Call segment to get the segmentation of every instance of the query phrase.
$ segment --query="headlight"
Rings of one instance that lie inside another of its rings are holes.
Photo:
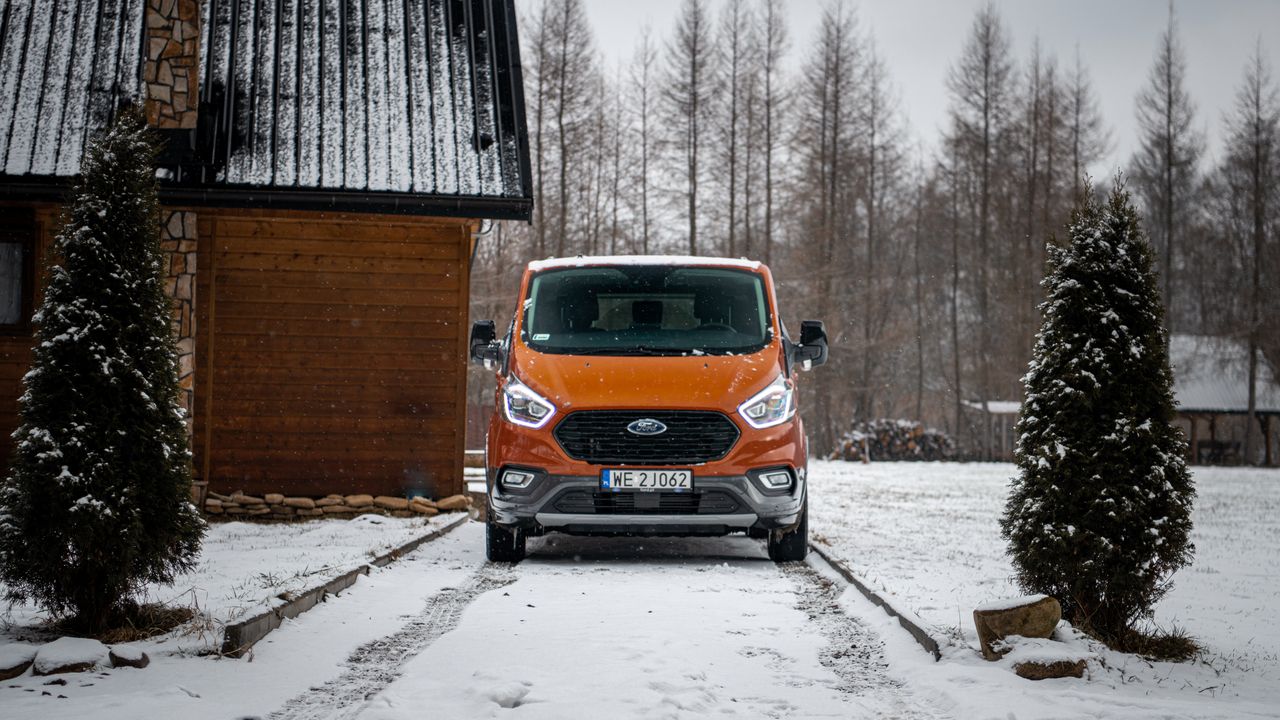
[[[738,411],[747,423],[758,430],[778,425],[792,418],[795,413],[794,388],[789,380],[780,375],[777,379],[762,391],[739,406]]]
[[[504,407],[507,419],[511,422],[519,425],[536,429],[545,425],[555,413],[555,408],[552,403],[539,395],[513,377],[503,387]]]

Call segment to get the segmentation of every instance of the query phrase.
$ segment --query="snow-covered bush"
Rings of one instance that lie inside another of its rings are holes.
[[[1184,460],[1185,442],[1173,424],[1175,413],[1163,308],[1152,263],[1152,252],[1127,192],[1120,183],[1103,206],[1088,191],[1073,214],[1067,247],[1048,246],[1049,272],[1043,283],[1048,298],[1041,306],[1043,322],[1024,383],[1026,390],[1016,455],[1019,474],[1013,482],[1001,525],[1020,583],[1027,592],[1044,593],[1059,599],[1070,622],[1121,649],[1137,641],[1133,623],[1150,615],[1154,604],[1169,588],[1171,573],[1189,563],[1194,549],[1189,541],[1194,488]]]
[[[941,431],[925,427],[919,422],[900,419],[880,419],[856,423],[853,428],[838,440],[836,448],[826,459],[853,461],[938,461],[955,459],[956,447],[952,438]]]
[[[113,620],[134,591],[146,583],[166,583],[194,565],[204,525],[190,501],[190,453],[178,392],[176,347],[170,329],[171,302],[165,291],[155,171],[156,141],[137,110],[129,110],[89,145],[82,163],[82,174],[57,239],[43,302],[34,319],[37,327],[33,366],[25,377],[13,464],[0,489],[0,575],[11,599],[32,599],[56,614],[73,613],[78,624],[92,633]]]

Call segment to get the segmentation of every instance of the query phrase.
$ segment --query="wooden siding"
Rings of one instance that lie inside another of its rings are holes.
[[[22,392],[22,379],[30,367],[32,356],[33,339],[29,331],[0,332],[0,472],[7,472],[8,462],[12,452],[11,434],[18,425],[18,398]],[[37,234],[34,280],[35,284],[34,307],[38,307],[45,278],[45,262],[57,231],[59,208],[53,205],[34,206]],[[5,204],[4,207],[33,207],[29,205]]]
[[[418,491],[437,496],[461,492],[469,249],[472,226],[464,222],[366,215],[203,209],[199,215],[195,429],[195,468],[213,491],[315,495],[358,492],[398,495]]]

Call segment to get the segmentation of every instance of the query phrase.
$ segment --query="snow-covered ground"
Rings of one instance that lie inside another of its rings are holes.
[[[808,564],[780,566],[766,560],[762,543],[739,536],[709,539],[607,539],[552,536],[530,541],[530,558],[516,566],[484,562],[482,524],[469,524],[372,574],[268,636],[243,660],[195,654],[177,638],[142,644],[152,657],[151,667],[59,676],[60,686],[30,674],[0,683],[0,717],[8,718],[232,718],[477,718],[513,715],[530,718],[933,718],[1021,720],[1040,718],[1280,718],[1276,628],[1280,473],[1232,470],[1198,471],[1197,565],[1179,575],[1177,587],[1161,606],[1157,619],[1182,625],[1207,647],[1202,660],[1175,666],[1099,650],[1086,678],[1027,682],[1010,672],[1008,662],[986,663],[976,653],[969,611],[978,603],[1015,594],[996,525],[1011,465],[813,464],[813,532],[856,569],[922,616],[948,643],[942,662],[934,662],[895,621],[846,585],[815,555]],[[285,526],[228,525],[215,527],[207,551],[244,555],[237,577],[206,576],[198,592],[225,617],[264,602],[321,566],[340,571],[422,528],[386,519]],[[270,576],[252,596],[239,589],[258,574]]]
[[[180,577],[174,586],[149,588],[143,600],[196,609],[200,619],[174,634],[142,644],[146,650],[196,652],[221,644],[223,625],[284,603],[283,594],[300,592],[366,563],[377,556],[458,517],[446,514],[429,518],[393,518],[377,515],[363,515],[348,519],[335,518],[296,524],[271,524],[236,522],[211,523],[202,547],[199,564],[193,572]],[[8,606],[0,602],[0,642],[43,640],[44,614],[31,605]]]
[[[1280,628],[1274,620],[1280,610],[1280,471],[1226,468],[1196,468],[1195,563],[1175,576],[1173,589],[1157,608],[1156,623],[1181,628],[1197,639],[1205,650],[1195,662],[1181,664],[1149,663],[1133,656],[1102,652],[1103,663],[1092,664],[1090,681],[1050,681],[1036,686],[1046,717],[1144,716],[1213,717],[1280,716],[1280,639]],[[812,466],[812,533],[853,569],[923,618],[937,634],[955,643],[935,672],[922,667],[920,677],[938,681],[938,690],[978,716],[995,712],[985,701],[971,708],[972,685],[992,683],[993,698],[1004,691],[1023,698],[1029,691],[1026,683],[1001,669],[1008,679],[994,675],[975,654],[977,645],[971,610],[985,601],[1018,594],[997,524],[1015,468],[1007,464],[902,463],[858,464],[816,461]]]
[[[929,698],[918,697],[909,685],[886,674],[883,640],[863,619],[837,610],[844,589],[803,564],[782,569],[766,558],[761,543],[741,537],[717,539],[579,539],[554,536],[530,542],[530,557],[516,567],[483,562],[483,525],[473,522],[364,578],[346,592],[285,625],[255,647],[251,661],[161,654],[146,669],[63,676],[68,684],[48,687],[46,678],[27,675],[0,684],[0,713],[6,718],[90,718],[108,720],[157,717],[208,718],[256,717],[289,718],[484,718],[516,713],[527,718],[912,718],[946,717]]]

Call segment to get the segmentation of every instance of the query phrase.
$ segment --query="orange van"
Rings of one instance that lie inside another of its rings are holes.
[[[487,556],[494,561],[517,561],[524,557],[526,537],[552,532],[586,535],[722,535],[739,531],[767,541],[769,556],[778,561],[803,560],[807,550],[807,441],[796,404],[796,373],[826,362],[827,342],[822,322],[804,321],[798,343],[791,340],[780,320],[770,269],[757,262],[701,257],[624,256],[556,259],[530,263],[523,274],[517,310],[504,337],[498,340],[492,320],[473,324],[470,357],[497,372],[496,409],[488,428],[485,461],[487,480]]]

